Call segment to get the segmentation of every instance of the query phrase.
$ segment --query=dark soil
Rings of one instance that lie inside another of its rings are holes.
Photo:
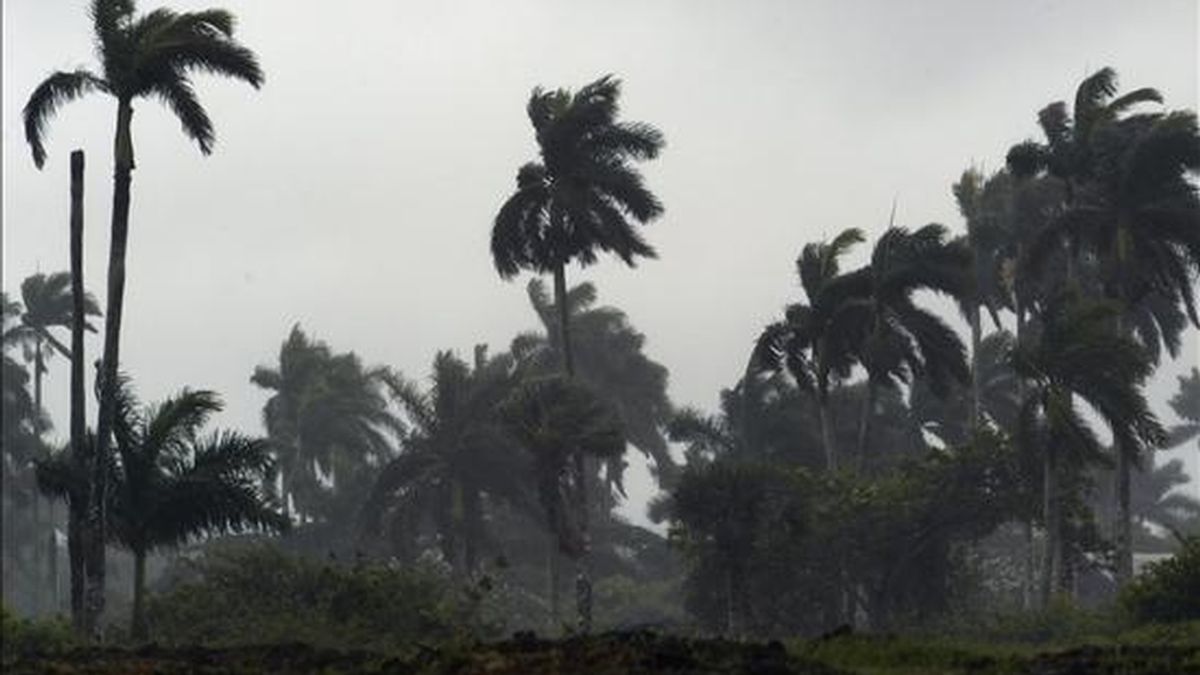
[[[139,649],[91,648],[7,664],[6,673],[56,673],[65,674],[104,673],[221,674],[230,673],[294,673],[298,674],[381,673],[532,675],[558,673],[586,675],[640,673],[803,675],[846,675],[851,672],[789,653],[781,643],[750,643],[660,635],[649,632],[626,632],[560,640],[543,640],[527,633],[499,643],[440,647],[418,647],[405,656],[391,656],[361,651],[322,649],[300,644],[220,648],[147,646]],[[987,657],[933,668],[937,673],[1028,673],[1032,675],[1190,675],[1200,675],[1200,646],[1087,647],[1047,653],[1002,664]],[[899,666],[906,675],[918,671]],[[870,671],[886,674],[888,666]]]

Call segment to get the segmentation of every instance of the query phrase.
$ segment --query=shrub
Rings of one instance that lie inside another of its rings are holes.
[[[480,606],[486,599],[475,589],[459,590],[445,576],[427,568],[401,568],[375,563],[348,565],[325,563],[288,555],[270,546],[255,546],[216,552],[199,564],[199,579],[179,586],[149,601],[147,615],[151,639],[168,644],[224,645],[301,642],[318,646],[388,650],[402,648],[416,641],[445,640],[489,632],[480,622]]]
[[[25,658],[35,655],[45,655],[59,653],[75,645],[75,638],[68,623],[63,619],[33,620],[20,618],[11,613],[6,606],[0,606],[0,663],[7,665],[18,659]]]
[[[1120,599],[1123,606],[1136,622],[1177,622],[1193,620],[1200,620],[1200,537],[1194,536],[1184,538],[1179,552],[1172,557],[1149,565],[1147,571],[1132,581],[1123,591]]]

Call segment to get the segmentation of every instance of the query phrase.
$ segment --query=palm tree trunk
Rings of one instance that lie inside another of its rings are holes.
[[[563,372],[569,379],[574,377],[574,367],[572,347],[570,342],[569,321],[569,308],[567,304],[567,288],[565,276],[565,268],[564,264],[559,264],[554,270],[554,290],[555,302],[559,315],[559,336],[563,362]]]
[[[1031,611],[1035,605],[1035,587],[1036,565],[1034,550],[1034,529],[1032,519],[1024,523],[1025,554],[1024,575],[1022,594],[1023,608],[1027,611]]]
[[[84,342],[85,302],[83,272],[83,204],[84,186],[83,179],[85,159],[83,150],[76,150],[71,153],[70,174],[70,256],[72,297],[71,354],[70,431],[72,460],[77,465],[82,464],[86,455],[86,404],[84,366]],[[84,628],[82,611],[83,567],[83,544],[80,536],[82,523],[79,517],[77,506],[68,502],[67,519],[68,555],[70,568],[71,608],[73,624],[80,631]]]
[[[736,625],[735,620],[736,616],[735,603],[734,580],[734,573],[731,566],[726,572],[726,587],[725,591],[726,599],[726,614],[725,631],[727,635],[731,637],[736,635]]]
[[[42,561],[42,541],[41,532],[43,528],[40,493],[35,478],[32,494],[32,517],[35,536],[34,535],[33,565],[35,582],[32,591],[32,598],[35,615],[40,614],[42,610],[44,572]],[[41,335],[36,335],[34,346],[35,355],[34,362],[34,393],[35,415],[34,430],[40,442],[43,429],[42,375],[45,367]]]
[[[1133,459],[1130,448],[1125,448],[1118,439],[1114,439],[1116,455],[1116,485],[1117,511],[1114,532],[1116,560],[1116,579],[1118,588],[1123,588],[1133,575],[1133,553],[1131,499],[1131,472]],[[1118,299],[1115,331],[1120,338],[1128,338],[1123,312],[1127,309],[1126,295],[1123,290],[1123,273],[1124,261],[1127,248],[1124,227],[1118,230],[1118,276],[1119,280],[1117,292]]]
[[[590,474],[587,460],[575,449],[571,449],[575,457],[574,468],[576,475],[578,518],[582,548],[576,563],[576,599],[577,611],[581,629],[585,632],[591,628],[591,605],[592,587],[588,565],[589,549],[587,491]],[[554,270],[554,286],[555,301],[559,314],[559,336],[563,359],[564,374],[568,378],[575,378],[573,352],[570,339],[568,298],[564,264],[560,263]]]
[[[128,234],[131,178],[134,166],[131,134],[132,108],[130,100],[119,100],[115,146],[114,185],[107,287],[106,317],[99,407],[96,448],[93,458],[91,500],[88,525],[89,535],[88,575],[86,611],[87,628],[97,639],[102,639],[100,619],[105,605],[104,595],[106,572],[105,547],[107,535],[107,504],[106,465],[115,413],[115,390],[119,368],[119,344],[125,280],[125,264]]]
[[[557,633],[560,628],[561,604],[560,600],[561,570],[557,541],[552,524],[547,531],[547,553],[548,591],[550,610],[550,630],[552,635]]]
[[[970,309],[969,321],[971,334],[971,356],[972,360],[970,417],[968,427],[968,431],[974,432],[979,427],[982,417],[982,413],[980,359],[980,353],[982,338],[981,313],[979,302],[972,302]]]
[[[1054,449],[1050,447],[1045,450],[1043,485],[1043,510],[1047,535],[1043,563],[1041,602],[1043,608],[1048,607],[1053,596],[1058,590],[1060,580],[1061,560],[1061,526],[1057,490],[1056,461]]]
[[[837,470],[834,430],[829,408],[829,392],[818,390],[818,414],[822,443],[825,454],[827,470],[831,472]]]
[[[143,641],[146,637],[146,625],[144,613],[146,562],[146,551],[138,549],[133,551],[134,555],[134,578],[133,601],[131,623],[131,635],[135,641]]]
[[[869,375],[866,383],[860,421],[858,430],[857,449],[857,463],[860,471],[865,467],[871,420],[877,394],[877,385]]]

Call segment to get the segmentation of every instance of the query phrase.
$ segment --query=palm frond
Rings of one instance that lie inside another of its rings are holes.
[[[43,142],[47,125],[61,106],[93,91],[108,91],[108,84],[85,68],[70,72],[61,71],[54,73],[41,82],[31,95],[23,110],[25,137],[30,146],[35,166],[40,169],[44,165],[46,154]]]

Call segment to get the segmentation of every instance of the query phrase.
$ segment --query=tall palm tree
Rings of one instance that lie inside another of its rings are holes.
[[[200,435],[209,418],[224,407],[215,392],[186,390],[156,405],[141,409],[125,378],[121,379],[115,430],[117,457],[108,465],[113,488],[109,495],[110,539],[128,549],[134,556],[134,581],[131,631],[135,640],[147,637],[144,613],[146,557],[156,549],[173,547],[198,536],[250,529],[284,531],[289,523],[260,485],[275,471],[267,441],[227,430]],[[46,489],[69,499],[80,481],[71,477],[70,459],[60,452],[59,465],[46,464],[41,480]]]
[[[361,493],[369,488],[374,473],[369,466],[381,464],[392,455],[393,439],[403,434],[403,426],[390,411],[382,388],[384,369],[365,368],[355,353],[335,353],[322,341],[310,339],[296,324],[279,350],[278,367],[256,366],[250,382],[273,393],[263,408],[263,421],[278,459],[283,488],[281,495],[286,507],[290,497],[302,516],[330,519],[339,512],[356,510]],[[335,482],[332,492],[320,477],[332,477]]]
[[[1200,139],[1193,111],[1127,114],[1135,103],[1162,101],[1154,89],[1140,89],[1115,99],[1116,73],[1106,68],[1084,82],[1093,91],[1082,113],[1078,102],[1070,140],[1078,148],[1073,155],[1071,194],[1066,211],[1043,231],[1042,242],[1067,241],[1096,258],[1100,292],[1123,308],[1114,320],[1117,331],[1136,337],[1156,360],[1163,347],[1175,357],[1187,318],[1200,327],[1195,300],[1195,279],[1200,273],[1200,197],[1189,175],[1200,169]],[[1118,446],[1116,539],[1118,580],[1125,582],[1132,574],[1132,539],[1130,503],[1130,471],[1141,459],[1132,449]],[[1031,266],[1041,262],[1037,256],[1031,256]]]
[[[1153,368],[1138,344],[1110,330],[1116,311],[1111,305],[1082,300],[1077,297],[1060,297],[1044,309],[1038,331],[1025,335],[1013,353],[1013,367],[1030,387],[1022,409],[1020,443],[1027,448],[1040,448],[1044,452],[1043,487],[1043,509],[1048,541],[1042,581],[1042,601],[1046,603],[1057,586],[1062,564],[1062,525],[1058,482],[1065,461],[1080,463],[1102,461],[1105,451],[1074,401],[1075,396],[1087,403],[1102,418],[1116,442],[1131,448],[1153,447],[1161,442],[1165,433],[1147,403],[1140,386]]]
[[[631,267],[638,257],[656,258],[655,251],[634,228],[634,224],[646,224],[662,215],[663,206],[631,163],[656,158],[666,142],[660,131],[647,123],[618,121],[620,81],[609,74],[572,92],[562,89],[551,91],[535,88],[526,107],[535,133],[542,161],[526,163],[517,172],[517,191],[502,205],[494,221],[491,240],[492,258],[501,278],[511,278],[524,269],[553,275],[555,304],[559,310],[559,335],[565,375],[575,376],[569,321],[565,267],[573,261],[586,266],[597,261],[597,251],[613,253]],[[585,456],[578,454],[576,471],[582,476],[588,475]],[[586,509],[586,490],[580,494],[582,507]],[[591,584],[584,567],[583,585]]]
[[[806,244],[797,260],[797,272],[810,304],[797,303],[787,306],[783,320],[767,326],[756,341],[748,370],[752,372],[788,370],[801,389],[811,393],[817,403],[820,429],[827,469],[835,470],[838,464],[834,424],[831,416],[830,393],[835,383],[848,377],[855,362],[855,349],[861,342],[869,321],[868,305],[859,297],[854,297],[845,275],[840,274],[838,259],[854,245],[865,240],[860,229],[850,227],[828,242]]]
[[[401,454],[381,469],[363,511],[365,531],[376,533],[390,521],[400,526],[389,528],[406,540],[415,539],[425,519],[433,523],[443,555],[457,573],[474,574],[484,540],[484,499],[523,503],[527,485],[516,460],[518,455],[502,426],[497,408],[517,384],[519,376],[512,358],[504,355],[487,359],[482,350],[473,368],[450,352],[439,352],[433,361],[432,388],[426,392],[393,371],[384,376],[385,387],[404,412],[411,428],[402,442]]]
[[[538,499],[543,509],[547,530],[559,550],[575,560],[577,567],[577,601],[582,631],[590,630],[590,589],[581,561],[587,550],[585,514],[586,508],[580,505],[588,488],[578,466],[580,457],[590,457],[602,461],[610,461],[620,457],[626,449],[626,441],[618,416],[587,387],[562,376],[527,379],[501,403],[500,413],[505,429],[526,452],[530,461]],[[558,567],[552,561],[551,597],[552,617],[556,617],[558,585],[554,572]],[[556,553],[551,553],[551,561],[556,560]]]
[[[96,629],[103,606],[105,499],[103,461],[108,452],[114,412],[112,388],[117,379],[119,363],[119,341],[123,309],[131,178],[135,163],[132,134],[133,100],[153,97],[164,101],[180,121],[185,135],[197,142],[202,153],[210,154],[215,138],[212,122],[197,98],[190,76],[197,71],[242,80],[258,89],[264,78],[254,53],[234,40],[234,16],[219,8],[195,12],[178,12],[162,8],[137,16],[134,0],[92,0],[91,11],[97,54],[102,67],[100,74],[84,69],[54,72],[35,88],[23,111],[25,134],[35,165],[41,168],[47,158],[43,140],[47,125],[60,106],[89,93],[100,92],[115,98],[117,107],[114,147],[114,181],[104,343],[100,380],[108,394],[101,397],[97,425],[98,448],[95,457],[97,483],[90,528],[92,532],[88,629]]]
[[[869,323],[865,337],[856,349],[859,361],[868,373],[867,387],[859,429],[857,453],[860,464],[865,457],[870,422],[878,389],[910,382],[917,377],[925,379],[934,393],[944,395],[954,383],[965,384],[970,376],[963,344],[953,329],[933,313],[916,305],[912,295],[923,290],[946,294],[957,300],[964,300],[972,287],[970,276],[970,250],[956,242],[947,242],[945,227],[932,223],[912,232],[900,227],[890,227],[876,242],[869,265],[846,276],[853,296],[866,303]]]
[[[630,325],[624,312],[614,307],[596,307],[597,295],[594,284],[585,283],[572,287],[567,294],[569,322],[572,327],[573,359],[577,376],[618,412],[631,444],[654,460],[656,476],[660,485],[671,482],[676,468],[666,443],[663,431],[673,412],[667,394],[668,370],[644,353],[645,336]],[[558,310],[541,280],[530,279],[527,290],[532,305],[543,326],[543,333],[523,333],[513,340],[512,351],[517,358],[542,374],[554,373],[562,361],[561,346],[557,337]]]

